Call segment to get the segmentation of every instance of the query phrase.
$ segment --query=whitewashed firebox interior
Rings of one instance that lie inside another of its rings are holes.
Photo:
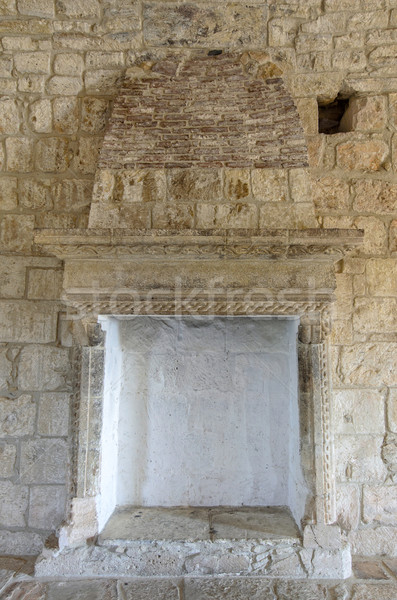
[[[38,230],[35,240],[65,261],[64,300],[80,334],[80,346],[75,353],[75,437],[71,487],[71,512],[61,532],[61,552],[44,556],[37,566],[38,574],[74,574],[75,568],[94,575],[166,575],[234,573],[300,577],[349,577],[351,552],[335,522],[333,442],[328,351],[336,262],[363,239],[360,231],[321,229],[308,210],[311,202],[304,137],[296,108],[276,69],[254,56],[197,54],[181,60],[174,57],[137,65],[127,73],[113,108],[99,161],[88,230]],[[162,96],[165,116],[159,116],[153,107],[152,94]],[[231,88],[240,94],[238,105],[228,106]],[[263,198],[272,199],[271,208],[263,206]]]

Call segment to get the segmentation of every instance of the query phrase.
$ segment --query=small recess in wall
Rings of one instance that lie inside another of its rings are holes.
[[[344,118],[346,112],[349,106],[349,98],[338,95],[332,102],[325,103],[323,102],[318,102],[318,129],[319,133],[329,134],[327,135],[350,131]]]

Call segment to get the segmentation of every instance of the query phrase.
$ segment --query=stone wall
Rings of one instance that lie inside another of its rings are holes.
[[[397,68],[397,0],[252,0],[251,4],[224,1],[181,3],[167,1],[101,0],[1,0],[0,5],[0,35],[3,52],[0,61],[0,248],[2,255],[0,266],[0,391],[0,553],[37,553],[44,538],[65,516],[70,442],[69,396],[71,376],[72,325],[63,317],[61,300],[62,264],[33,245],[34,227],[86,227],[97,157],[110,107],[126,67],[161,53],[222,49],[265,52],[283,73],[285,82],[297,104],[307,138],[317,222],[320,227],[349,227],[365,229],[364,247],[338,265],[337,301],[333,317],[334,413],[337,455],[338,519],[357,553],[394,553],[397,521],[397,300],[397,178]],[[317,101],[328,103],[340,93],[350,99],[347,132],[319,136]]]

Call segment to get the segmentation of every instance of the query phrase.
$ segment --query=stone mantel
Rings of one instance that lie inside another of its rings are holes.
[[[89,230],[41,230],[36,233],[36,243],[65,261],[64,298],[66,304],[82,313],[93,315],[106,314],[301,314],[320,310],[332,301],[335,286],[334,263],[362,242],[362,232],[357,230],[316,229],[296,230],[161,230],[93,229]]]

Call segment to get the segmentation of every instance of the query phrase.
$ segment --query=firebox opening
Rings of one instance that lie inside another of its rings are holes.
[[[154,507],[171,515],[179,506],[179,523],[193,506],[205,520],[214,507],[239,507],[241,519],[253,518],[257,523],[287,506],[298,525],[303,517],[307,492],[301,466],[300,453],[297,357],[297,318],[260,317],[136,317],[105,317],[101,319],[106,334],[105,373],[101,459],[101,487],[99,517],[101,530],[116,507],[119,512],[131,507],[130,516],[141,510],[135,520],[152,519]],[[268,512],[263,516],[264,507],[275,507]]]

